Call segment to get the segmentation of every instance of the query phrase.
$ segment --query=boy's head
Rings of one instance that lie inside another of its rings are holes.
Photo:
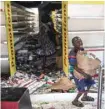
[[[77,49],[80,49],[83,45],[83,43],[80,37],[77,36],[73,38],[72,41],[73,46]]]

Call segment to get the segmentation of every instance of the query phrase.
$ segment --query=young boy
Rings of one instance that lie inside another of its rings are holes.
[[[94,101],[94,98],[93,98],[89,96],[87,96],[89,90],[92,85],[93,83],[94,85],[94,80],[92,80],[92,77],[88,75],[84,72],[83,72],[81,68],[80,70],[77,66],[77,62],[76,57],[77,52],[81,50],[82,51],[84,51],[84,48],[82,47],[83,45],[82,40],[78,37],[77,36],[72,39],[72,43],[74,47],[70,52],[69,55],[70,69],[70,73],[71,73],[77,87],[78,91],[78,93],[76,97],[72,102],[72,104],[78,107],[83,107],[84,105],[79,101],[79,97],[80,98],[82,94],[84,94],[82,98],[81,97],[81,101]],[[74,69],[79,72],[79,73],[85,77],[85,79],[80,80],[75,77],[73,73],[74,71]]]

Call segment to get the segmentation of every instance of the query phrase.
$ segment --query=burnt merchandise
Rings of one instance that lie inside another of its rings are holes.
[[[52,42],[49,38],[46,30],[46,25],[42,25],[42,28],[45,27],[44,28],[44,32],[43,29],[40,30],[40,33],[36,35],[31,36],[33,35],[31,35],[26,38],[26,40],[24,40],[24,45],[20,50],[16,51],[16,64],[17,70],[24,71],[28,73],[33,73],[42,72],[44,69],[44,67],[47,67],[53,64],[53,63],[57,63],[54,61],[56,60],[55,57],[56,57],[55,54],[56,53],[54,44]],[[45,57],[46,58],[45,60],[47,61],[44,61],[44,59]]]
[[[52,17],[54,17],[54,21],[53,19],[55,25],[54,25],[57,33],[56,38],[57,45],[56,49],[57,53],[56,51],[57,56],[62,56],[62,10],[61,9],[59,10],[55,10],[55,15]]]
[[[54,54],[56,52],[55,49],[55,45],[54,44],[50,39],[48,35],[48,33],[50,30],[50,29],[47,23],[45,24],[46,23],[41,23],[40,32],[39,36],[39,40],[41,43],[41,50],[38,50],[37,53],[38,55],[43,55],[48,56]],[[53,37],[53,36],[52,35],[52,37]],[[39,53],[40,53],[41,54],[39,54]]]
[[[42,65],[43,61],[42,57],[40,57],[33,52],[31,52],[28,50],[21,50],[19,51],[18,52],[16,56],[17,70],[20,70],[25,71],[29,73],[32,72],[30,73],[35,73],[37,70],[38,66],[42,66],[43,64]],[[26,51],[28,52],[25,52]]]

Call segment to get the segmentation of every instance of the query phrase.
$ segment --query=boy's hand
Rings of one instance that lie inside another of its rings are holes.
[[[87,79],[92,79],[92,77],[84,72],[81,70],[83,69],[81,69],[76,66],[75,69],[75,70],[81,74]]]
[[[91,79],[93,78],[89,75],[85,73],[82,75],[87,79]]]
[[[95,58],[96,56],[93,54],[91,53],[89,54]]]
[[[81,55],[86,54],[87,54],[87,51],[85,50],[83,51],[79,51],[79,52]]]
[[[82,52],[85,54],[87,54],[87,51],[85,50]]]

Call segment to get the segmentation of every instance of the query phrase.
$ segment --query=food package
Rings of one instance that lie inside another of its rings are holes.
[[[66,77],[62,77],[58,82],[54,83],[51,87],[52,90],[68,90],[76,87],[75,86],[72,82],[73,81],[71,81]]]
[[[74,76],[78,79],[80,80],[86,78],[84,76],[75,70],[74,71]]]
[[[91,76],[95,75],[96,71],[96,69],[98,69],[100,65],[101,61],[100,60],[95,58],[93,59],[94,58],[89,58],[89,57],[85,55],[87,54],[83,51],[79,52],[78,52],[76,57],[77,59],[77,64],[78,68],[82,69],[83,72]],[[78,72],[74,70],[74,75],[78,78],[82,78],[84,77],[80,74],[78,74]]]

